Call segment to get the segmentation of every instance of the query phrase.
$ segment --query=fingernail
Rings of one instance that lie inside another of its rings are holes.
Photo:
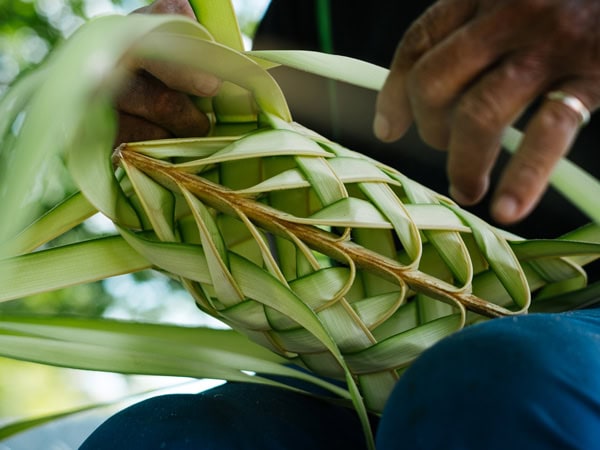
[[[387,118],[381,113],[377,113],[374,119],[373,126],[373,131],[375,135],[378,139],[382,141],[386,141],[390,139],[390,124]]]
[[[492,216],[497,220],[501,222],[510,222],[514,221],[518,212],[519,204],[513,196],[507,195],[502,195],[493,203],[492,208]]]
[[[212,96],[217,93],[221,85],[221,80],[215,76],[203,74],[195,79],[194,86],[197,91],[198,95],[208,96]]]

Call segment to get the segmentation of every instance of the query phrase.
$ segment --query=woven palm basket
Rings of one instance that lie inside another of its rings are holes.
[[[194,27],[185,34],[156,33],[143,43],[155,53],[168,53],[172,46],[194,45],[193,51],[203,52],[197,68],[215,73],[225,80],[220,96],[200,105],[215,123],[211,137],[135,143],[120,146],[113,155],[116,176],[107,167],[99,173],[83,151],[72,155],[75,180],[95,206],[115,221],[127,242],[158,269],[180,280],[201,309],[264,346],[321,375],[344,379],[358,388],[368,409],[379,413],[401,372],[426,348],[468,324],[484,319],[527,312],[533,291],[539,299],[586,284],[583,269],[565,258],[540,257],[518,246],[521,240],[489,225],[456,205],[453,201],[408,178],[400,172],[312,132],[293,121],[282,94],[266,70],[269,53],[248,54],[236,49],[227,36],[215,36],[224,46],[211,41],[220,28],[210,26],[211,16],[205,13],[206,28]],[[95,201],[101,189],[112,191],[114,202]],[[191,2],[206,11],[229,2]],[[336,64],[349,64],[346,74],[359,73],[357,62],[337,60]],[[301,53],[291,63],[303,68],[309,55]]]
[[[357,382],[370,410],[380,411],[400,374],[419,353],[443,337],[484,316],[491,317],[526,312],[532,289],[551,290],[555,284],[581,277],[581,268],[561,258],[520,262],[505,235],[464,210],[446,198],[409,179],[397,171],[294,125],[276,121],[243,136],[186,140],[122,145],[114,156],[127,175],[121,181],[146,228],[143,233],[120,229],[128,243],[162,270],[179,278],[201,309],[272,350],[324,376],[344,378],[346,369]],[[190,260],[184,271],[170,261],[170,254]]]
[[[483,222],[447,198],[404,176],[401,172],[341,146],[293,122],[278,86],[265,69],[268,54],[250,55],[212,41],[211,30],[183,22],[190,32],[174,34],[168,28],[143,40],[145,47],[166,55],[173,46],[191,45],[205,56],[197,68],[212,71],[225,80],[220,96],[200,105],[214,121],[213,133],[209,137],[123,144],[114,153],[112,162],[117,174],[105,163],[100,171],[83,151],[70,156],[75,178],[82,191],[99,210],[114,220],[126,241],[160,271],[180,280],[201,309],[266,347],[321,375],[343,379],[358,388],[368,410],[379,412],[403,370],[425,349],[468,324],[491,317],[523,313],[530,307],[532,291],[540,300],[558,291],[584,286],[586,277],[580,266],[564,258],[536,257],[518,248],[521,240]],[[112,191],[111,201],[98,200],[100,191]]]

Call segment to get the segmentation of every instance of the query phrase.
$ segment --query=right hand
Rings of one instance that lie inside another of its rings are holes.
[[[562,102],[546,98],[545,93],[558,90],[575,97],[589,110],[600,108],[600,32],[598,26],[600,3],[596,0],[438,0],[409,29],[398,46],[389,75],[378,97],[375,130],[380,139],[390,142],[400,138],[414,120],[424,141],[433,147],[448,151],[448,175],[451,183],[450,192],[459,203],[469,205],[480,201],[488,188],[490,174],[499,153],[502,132],[538,99],[541,104],[525,127],[523,142],[503,172],[492,199],[492,217],[501,224],[509,224],[522,219],[531,212],[543,193],[555,164],[569,149],[582,123],[582,116]]]
[[[115,106],[118,112],[119,127],[114,146],[127,142],[175,137],[193,137],[206,135],[210,129],[209,119],[195,106],[190,96],[211,97],[218,92],[221,82],[216,76],[182,66],[147,60],[139,59],[129,62],[130,77],[126,80],[117,97]],[[158,0],[147,6],[137,9],[132,13],[145,14],[180,14],[195,20],[195,16],[188,2],[184,0]]]

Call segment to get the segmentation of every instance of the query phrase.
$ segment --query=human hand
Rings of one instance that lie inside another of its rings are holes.
[[[394,141],[401,137],[414,120],[424,141],[435,148],[448,150],[447,170],[450,181],[450,193],[460,204],[469,205],[478,202],[488,189],[489,175],[498,155],[502,133],[535,101],[550,91],[561,91],[580,100],[584,109],[595,110],[600,104],[600,3],[596,0],[439,0],[412,25],[398,45],[387,80],[378,96],[374,126],[375,134],[383,141]],[[526,125],[524,141],[504,170],[494,193],[491,214],[498,222],[508,224],[523,218],[532,210],[544,191],[553,167],[568,150],[582,123],[583,115],[560,100],[545,98]]]
[[[117,96],[116,103],[119,119],[119,127],[115,144],[127,142],[175,137],[189,137],[206,135],[210,128],[209,118],[197,109],[189,95],[205,97],[215,95],[220,87],[220,80],[212,75],[177,65],[142,59],[128,61],[131,74]],[[133,13],[152,14],[179,14],[195,19],[194,14],[187,0],[158,0],[148,6],[138,9]]]

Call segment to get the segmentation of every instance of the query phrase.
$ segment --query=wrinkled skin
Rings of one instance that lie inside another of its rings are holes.
[[[447,169],[450,181],[450,193],[460,203],[467,205],[477,203],[488,189],[489,175],[498,155],[502,132],[536,101],[541,101],[524,128],[525,140],[504,171],[494,193],[491,214],[498,222],[506,224],[518,221],[530,212],[545,190],[551,171],[560,157],[565,155],[577,134],[580,124],[580,116],[564,104],[543,98],[548,91],[560,90],[577,97],[592,112],[600,105],[600,3],[596,0],[440,0],[415,21],[398,45],[387,80],[378,97],[374,125],[375,134],[382,140],[391,142],[399,139],[414,121],[424,141],[436,148],[448,151]]]
[[[117,98],[115,104],[119,118],[119,128],[115,144],[126,142],[174,137],[184,137],[203,136],[209,131],[210,123],[206,116],[196,108],[189,96],[214,96],[220,87],[220,80],[211,75],[175,65],[139,59],[127,61],[132,74],[126,81]],[[180,14],[195,20],[194,14],[188,2],[183,0],[158,0],[150,5],[134,11],[134,13],[153,14]]]

